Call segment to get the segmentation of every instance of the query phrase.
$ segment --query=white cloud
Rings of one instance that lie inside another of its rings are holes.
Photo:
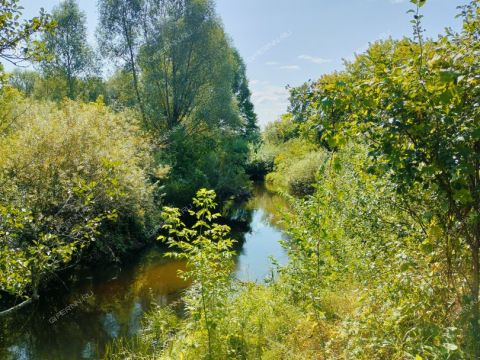
[[[299,59],[304,60],[317,64],[323,64],[331,62],[331,61],[332,60],[319,57],[316,57],[303,54],[305,55],[302,55],[298,56]]]
[[[276,103],[283,102],[288,95],[288,91],[283,87],[278,86],[274,86],[270,84],[266,84],[258,87],[258,88],[253,89],[252,94],[252,98],[255,103],[260,104]]]
[[[289,92],[285,87],[274,85],[267,81],[252,80],[250,82],[252,94],[252,101],[254,104],[256,113],[258,114],[259,124],[263,127],[269,122],[273,121],[279,118],[280,115],[286,112],[288,106]]]
[[[267,81],[260,80],[256,79],[252,79],[254,80],[250,80],[249,83],[250,86],[257,87],[267,85],[270,83]]]
[[[282,65],[284,66],[280,66],[279,69],[286,70],[299,70],[300,68],[300,66],[296,65]]]
[[[408,0],[391,0],[389,1],[393,4],[398,4],[406,2]]]
[[[279,65],[279,63],[275,61],[269,61],[265,63],[265,65],[270,66],[274,66]]]

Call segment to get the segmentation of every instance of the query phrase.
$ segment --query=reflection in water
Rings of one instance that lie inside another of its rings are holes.
[[[77,271],[42,297],[40,301],[4,319],[0,319],[0,359],[50,360],[55,359],[93,359],[98,358],[106,344],[116,337],[133,335],[139,330],[143,314],[151,309],[153,303],[170,304],[180,299],[182,291],[190,285],[177,276],[178,270],[185,270],[186,262],[167,259],[163,256],[164,251],[161,247],[153,246],[137,256],[135,260],[122,266],[104,266],[100,268]],[[278,226],[278,210],[285,207],[280,198],[267,192],[262,186],[255,188],[254,198],[245,206],[235,210],[236,225],[243,221],[244,226],[234,226],[233,236],[239,240],[239,253],[236,272],[238,277],[243,280],[260,281],[269,274],[270,262],[268,258],[272,256],[281,262],[286,261],[286,256],[278,242],[282,238],[282,233]],[[70,306],[71,310],[67,312],[51,325],[50,318]]]
[[[270,225],[265,221],[268,217],[263,209],[259,209],[254,212],[251,224],[251,231],[245,235],[245,241],[240,251],[240,255],[237,261],[237,277],[242,280],[247,281],[261,281],[268,276],[271,271],[271,264],[268,258],[273,257],[281,264],[286,263],[287,257],[279,241],[282,237],[282,232],[276,228]]]
[[[95,354],[95,346],[93,342],[87,342],[82,352],[82,358],[85,359],[90,359],[94,358]]]
[[[106,333],[112,338],[117,338],[119,334],[120,330],[120,326],[117,321],[114,314],[110,313],[108,313],[107,315],[106,313],[103,323],[103,327]]]
[[[281,212],[287,210],[287,205],[284,199],[280,196],[266,190],[264,186],[257,184],[254,188],[253,196],[249,202],[243,207],[238,209],[236,215],[238,218],[242,218],[249,224],[248,228],[243,230],[239,239],[240,248],[237,260],[237,277],[244,281],[253,281],[260,282],[270,275],[272,270],[270,258],[274,258],[279,264],[284,264],[287,260],[287,255],[278,241],[285,237],[281,230]]]
[[[135,303],[133,308],[131,312],[131,315],[128,326],[128,335],[132,336],[136,334],[140,329],[141,325],[141,320],[143,315],[145,311],[140,303]]]

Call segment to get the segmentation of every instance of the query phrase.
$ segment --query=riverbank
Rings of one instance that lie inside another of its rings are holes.
[[[64,359],[95,359],[102,353],[105,345],[117,338],[134,336],[140,328],[143,315],[156,304],[164,305],[174,303],[181,299],[183,291],[189,284],[179,278],[177,272],[185,269],[185,262],[164,258],[165,247],[160,244],[155,244],[144,249],[121,264],[110,264],[94,267],[84,267],[70,273],[68,277],[55,280],[51,289],[36,303],[3,319],[1,328],[0,359],[33,359],[37,360]],[[239,246],[235,272],[241,280],[261,281],[269,273],[270,263],[269,257],[273,256],[281,262],[286,262],[285,253],[278,242],[283,234],[272,208],[279,207],[280,200],[276,195],[269,192],[261,185],[255,185],[251,200],[238,208],[248,226],[238,227],[232,235],[239,240]]]

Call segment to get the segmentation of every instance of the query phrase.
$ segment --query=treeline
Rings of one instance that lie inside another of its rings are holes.
[[[377,41],[339,71],[292,90],[289,112],[266,129],[262,146],[250,164],[259,175],[267,173],[266,182],[291,200],[291,208],[283,217],[290,238],[284,242],[290,259],[286,267],[277,267],[278,278],[263,285],[240,283],[222,275],[230,262],[228,242],[212,250],[221,229],[205,220],[201,225],[214,230],[210,243],[202,236],[175,225],[175,211],[169,213],[173,230],[168,241],[183,249],[185,239],[194,240],[185,255],[193,269],[189,274],[194,283],[186,298],[187,318],[178,318],[172,310],[163,308],[148,315],[142,335],[132,341],[117,342],[106,355],[112,358],[153,358],[260,359],[480,359],[479,300],[480,195],[480,2],[476,0],[458,9],[464,25],[459,33],[448,29],[436,39],[424,38],[420,10],[425,1],[413,1],[413,39]],[[194,203],[203,207],[197,214],[204,214],[213,207],[202,192]],[[212,262],[199,261],[198,252],[208,254]]]
[[[95,52],[87,40],[86,18],[74,0],[66,0],[53,10],[52,17],[54,29],[42,36],[41,40],[47,54],[38,64],[38,71],[15,71],[10,76],[10,83],[26,95],[39,100],[61,101],[66,98],[88,102],[101,98],[112,110],[137,109],[146,130],[154,136],[157,148],[164,148],[155,154],[159,162],[170,168],[170,180],[165,191],[170,201],[185,204],[202,185],[214,189],[225,199],[244,186],[245,178],[243,168],[248,152],[248,144],[259,141],[259,132],[248,86],[245,64],[228,39],[216,14],[213,1],[170,1],[138,0],[99,1],[99,22],[96,33],[99,51]],[[101,59],[105,67],[114,73],[106,78],[101,76]]]
[[[3,309],[9,304],[25,304],[39,296],[41,288],[61,269],[74,266],[81,260],[115,259],[157,236],[161,207],[166,204],[185,205],[200,187],[215,189],[222,202],[248,190],[249,182],[245,169],[250,150],[260,140],[243,61],[227,37],[211,0],[154,1],[100,0],[97,39],[101,52],[96,52],[87,40],[86,18],[75,0],[63,0],[50,15],[43,12],[35,19],[21,21],[22,11],[18,0],[2,2],[0,12],[0,59],[15,64],[32,63],[34,70],[18,70],[8,73],[1,67],[0,114],[0,293]],[[113,74],[104,77],[102,70]]]

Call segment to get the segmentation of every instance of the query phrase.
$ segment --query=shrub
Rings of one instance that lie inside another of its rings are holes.
[[[278,153],[275,159],[275,164],[274,171],[267,175],[266,180],[270,183],[278,190],[286,191],[293,195],[299,196],[312,195],[317,174],[325,160],[325,155],[324,151],[317,150],[315,146],[301,139],[295,139],[287,142],[278,147]]]
[[[51,103],[43,103],[17,98],[17,105],[3,120],[8,126],[0,138],[0,204],[2,223],[0,229],[1,251],[0,259],[13,260],[17,257],[25,269],[17,284],[23,284],[18,290],[4,285],[10,283],[9,274],[15,275],[15,271],[3,273],[2,290],[23,295],[36,290],[46,272],[54,271],[79,256],[80,250],[95,242],[95,249],[114,255],[128,247],[128,243],[123,244],[116,238],[100,237],[101,225],[115,230],[115,225],[104,223],[107,218],[111,220],[118,216],[122,219],[130,219],[142,229],[152,209],[152,188],[147,181],[147,169],[150,164],[149,145],[132,113],[128,112],[114,114],[100,103],[83,104],[67,101],[57,106]],[[34,264],[40,250],[47,254],[52,252],[52,260],[46,259],[44,264]],[[13,263],[4,263],[2,269],[6,271]]]
[[[382,173],[368,172],[369,160],[365,146],[349,145],[328,157],[327,165],[321,169],[319,182],[314,195],[298,201],[288,221],[290,238],[288,244],[290,263],[282,270],[282,285],[289,288],[293,300],[317,318],[342,319],[326,350],[331,358],[385,359],[422,358],[461,358],[460,344],[465,340],[465,333],[461,333],[462,322],[457,310],[445,306],[445,302],[455,304],[454,282],[439,260],[445,250],[439,243],[442,233],[434,217],[418,219],[436,206],[428,191],[414,193],[417,201],[398,194],[393,183]],[[341,292],[350,295],[349,301],[357,306],[347,314],[327,313],[325,305],[325,295]]]
[[[314,194],[316,178],[321,166],[325,163],[326,158],[325,153],[319,152],[312,152],[302,158],[291,166],[288,178],[288,186],[289,192],[293,195],[302,197],[303,196]]]
[[[158,158],[158,162],[171,166],[171,173],[165,184],[166,202],[181,207],[186,206],[195,194],[196,189],[203,188],[209,188],[215,190],[220,202],[227,200],[232,196],[238,195],[248,184],[248,179],[245,173],[245,165],[249,151],[247,142],[231,133],[226,131],[219,135],[217,131],[204,127],[194,131],[184,126],[178,126],[169,133],[169,140],[168,150],[162,153]]]
[[[185,298],[187,310],[192,321],[190,330],[200,336],[199,342],[194,348],[203,347],[203,353],[210,359],[219,358],[215,354],[220,353],[223,346],[219,324],[227,314],[225,307],[231,288],[230,278],[231,270],[234,266],[232,249],[234,241],[227,238],[231,228],[225,225],[220,225],[212,222],[221,215],[213,212],[217,205],[215,201],[216,194],[212,190],[200,189],[193,201],[194,209],[188,212],[195,217],[196,223],[189,229],[181,220],[181,213],[179,209],[165,207],[163,214],[166,223],[163,227],[169,234],[158,238],[167,243],[172,250],[167,256],[178,259],[183,259],[187,261],[187,270],[179,273],[184,280],[191,280],[193,284]],[[192,344],[182,342],[180,352],[187,351]]]
[[[275,158],[281,150],[276,146],[268,143],[264,143],[260,148],[255,151],[251,149],[251,155],[246,168],[247,173],[252,180],[260,181],[265,179],[266,175],[274,171],[274,166]]]

